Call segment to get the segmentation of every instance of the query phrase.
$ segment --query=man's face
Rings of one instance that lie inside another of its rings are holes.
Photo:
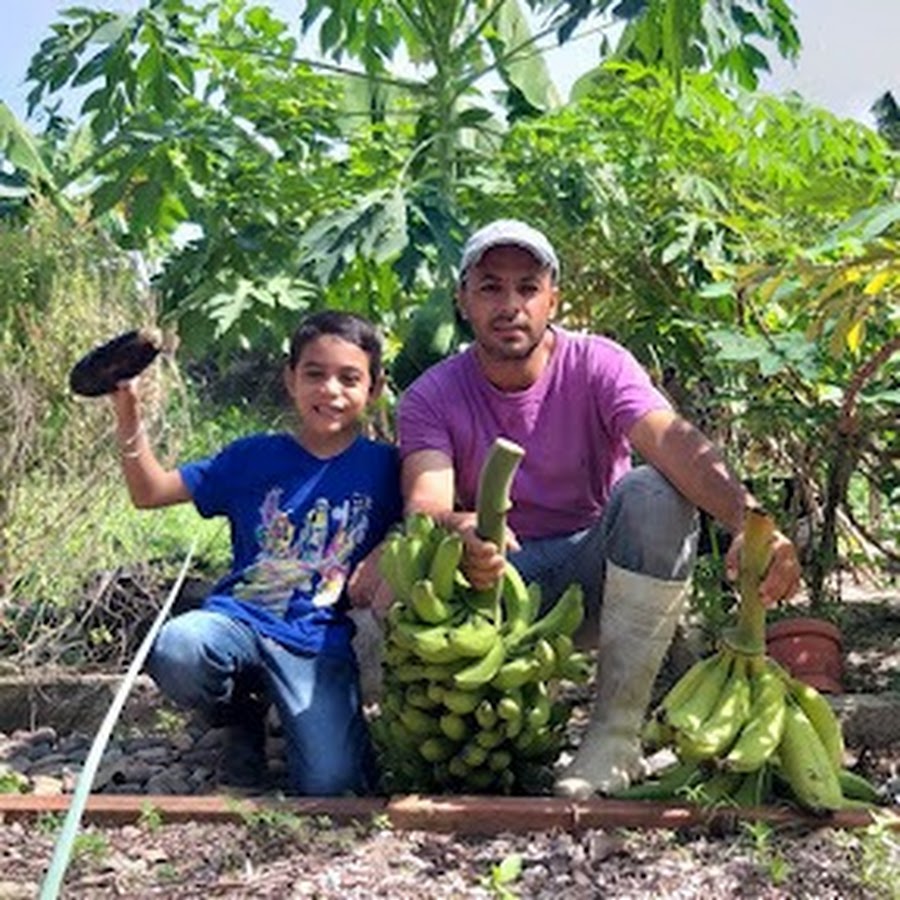
[[[464,284],[458,289],[457,300],[461,313],[469,322],[480,347],[489,357],[500,360],[526,359],[540,343],[558,304],[558,289],[552,282],[550,270],[546,268],[527,251],[515,246],[499,246],[487,251],[478,263],[468,271]]]

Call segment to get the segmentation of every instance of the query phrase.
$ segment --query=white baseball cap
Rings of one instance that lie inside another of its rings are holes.
[[[545,267],[550,268],[552,280],[557,282],[559,274],[559,262],[553,246],[543,233],[522,221],[511,219],[500,219],[485,225],[470,236],[463,249],[458,280],[462,282],[467,272],[472,266],[477,265],[487,251],[498,246],[515,246],[526,250]]]

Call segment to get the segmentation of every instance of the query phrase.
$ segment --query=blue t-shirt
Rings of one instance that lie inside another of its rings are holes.
[[[351,569],[381,541],[389,527],[401,517],[398,456],[395,447],[360,437],[339,455],[324,460],[313,456],[288,434],[252,436],[235,441],[214,456],[178,467],[199,513],[205,517],[224,515],[230,520],[233,566],[204,603],[204,608],[219,611],[245,622],[288,648],[303,653],[351,657],[352,622],[346,614],[349,605],[344,589]]]

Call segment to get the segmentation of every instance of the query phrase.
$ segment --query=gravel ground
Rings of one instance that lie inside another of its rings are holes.
[[[355,827],[334,828],[324,821],[310,822],[289,815],[248,817],[244,823],[212,826],[193,823],[161,826],[149,812],[139,825],[110,829],[89,827],[80,835],[63,896],[74,898],[145,897],[389,898],[395,900],[438,898],[656,898],[815,898],[841,900],[899,896],[895,878],[900,870],[900,847],[881,830],[842,832],[827,830],[780,833],[749,825],[727,834],[662,831],[587,832],[583,834],[499,835],[488,840],[418,832],[395,833],[375,822]],[[53,821],[28,827],[16,822],[0,828],[0,898],[35,897],[52,849]]]

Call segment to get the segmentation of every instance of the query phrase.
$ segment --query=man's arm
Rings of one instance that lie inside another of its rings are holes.
[[[471,584],[478,589],[490,587],[501,577],[505,561],[500,549],[493,543],[479,538],[476,531],[476,515],[474,511],[454,511],[455,479],[452,461],[445,453],[435,450],[421,450],[409,454],[402,463],[401,484],[406,513],[419,512],[426,513],[442,526],[460,533],[464,541],[464,571]],[[512,533],[507,532],[508,546],[516,550],[518,546]]]
[[[737,575],[740,547],[743,540],[743,523],[745,508],[758,504],[753,496],[727,465],[719,449],[694,426],[673,412],[658,410],[646,414],[634,424],[628,436],[632,445],[644,459],[662,473],[692,503],[712,515],[728,529],[734,537],[726,558],[727,573],[733,580]],[[760,590],[763,601],[771,604],[795,593],[800,584],[800,567],[794,546],[782,532],[776,532],[771,565]]]

